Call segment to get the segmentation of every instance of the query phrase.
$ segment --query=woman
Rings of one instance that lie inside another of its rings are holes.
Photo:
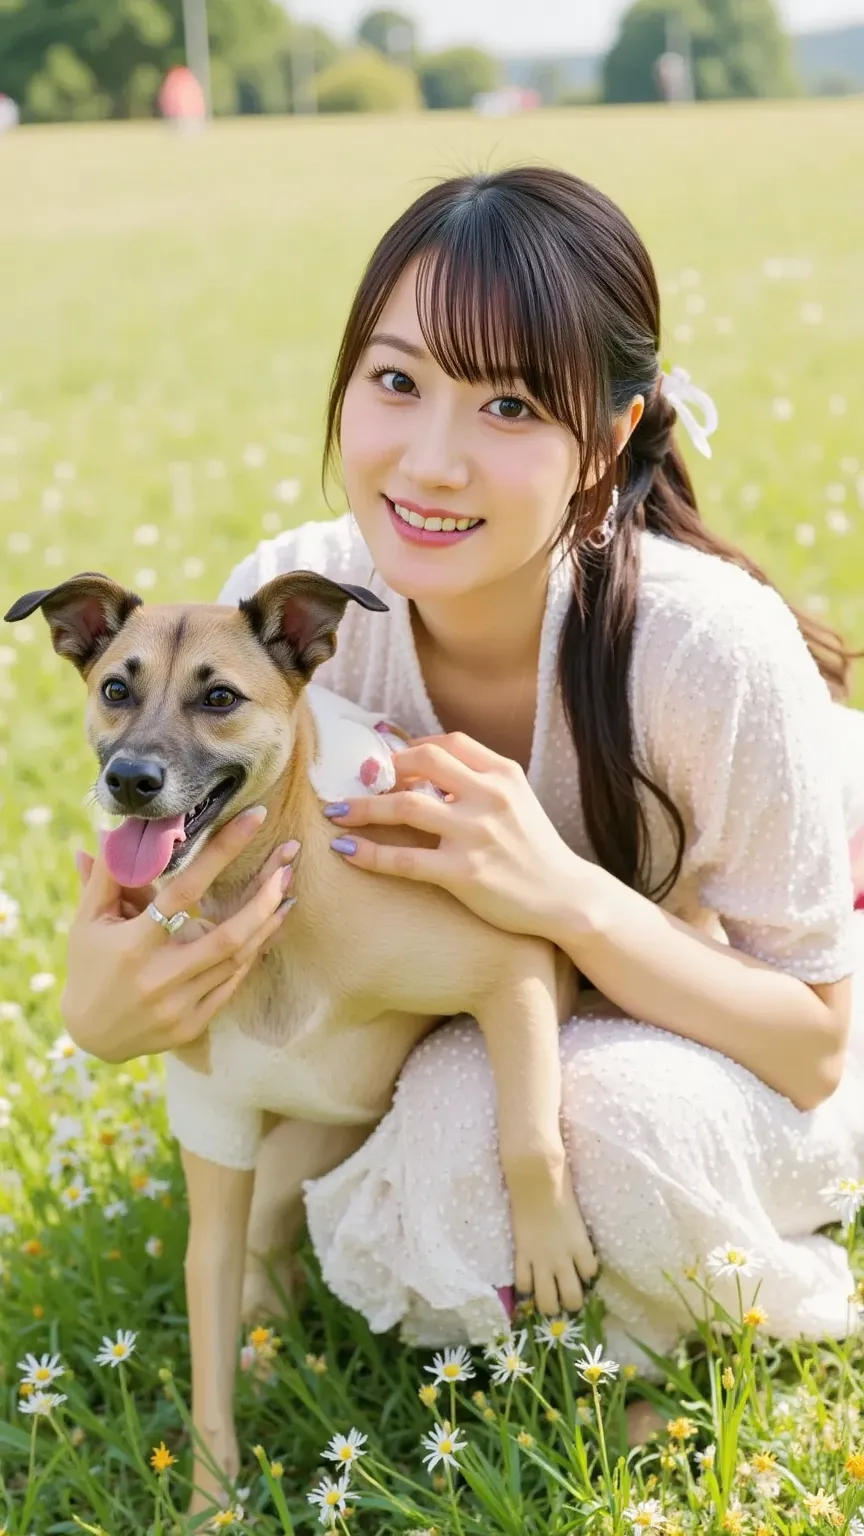
[[[569,954],[589,985],[581,1014],[562,1029],[563,1117],[575,1187],[600,1257],[609,1346],[621,1361],[646,1362],[632,1338],[665,1352],[688,1323],[686,1306],[668,1281],[724,1243],[759,1255],[762,1303],[778,1335],[844,1334],[852,1285],[844,1250],[816,1231],[834,1217],[825,1189],[864,1163],[864,1023],[854,979],[863,948],[849,874],[848,837],[863,816],[841,780],[841,747],[861,718],[830,703],[844,693],[850,656],[833,633],[789,609],[751,563],[704,528],[674,433],[676,411],[658,363],[659,299],[651,262],[634,228],[606,197],[566,173],[535,168],[450,180],[422,195],[383,237],[359,286],[336,365],[328,417],[327,453],[339,450],[352,517],[306,525],[261,546],[230,578],[222,600],[236,602],[280,570],[303,566],[375,587],[390,604],[390,615],[346,614],[337,655],[319,673],[324,684],[395,719],[422,742],[405,751],[395,794],[327,809],[338,828],[333,855],[398,876],[436,881],[497,927],[545,935]],[[456,1020],[428,1037],[405,1066],[391,1112],[350,1161],[308,1187],[309,1226],[329,1284],[380,1329],[400,1321],[406,1338],[430,1344],[488,1335],[503,1319],[496,1289],[513,1282],[506,1201],[498,1164],[490,1071],[475,1026]],[[196,969],[196,946],[148,945],[99,861],[72,931],[65,1009],[73,1038],[110,1060],[169,1047],[201,1029],[242,978],[283,890],[271,871],[246,909],[235,975],[222,982]],[[364,823],[394,820],[440,834],[437,849],[401,853],[362,838]],[[199,895],[247,835],[238,818],[196,860]],[[412,778],[432,778],[449,796],[444,805],[410,793]]]

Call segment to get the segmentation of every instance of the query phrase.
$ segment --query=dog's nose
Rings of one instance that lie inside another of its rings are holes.
[[[135,812],[146,808],[164,787],[165,769],[160,763],[154,760],[119,759],[112,762],[105,775],[105,781],[113,796],[128,812]]]

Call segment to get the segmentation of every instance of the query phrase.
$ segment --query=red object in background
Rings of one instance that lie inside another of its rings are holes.
[[[178,121],[202,121],[206,114],[206,107],[204,93],[196,76],[187,67],[177,66],[169,71],[162,84],[159,95],[159,109],[164,118]]]

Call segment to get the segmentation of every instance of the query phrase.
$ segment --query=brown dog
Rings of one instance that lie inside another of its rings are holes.
[[[559,1126],[558,1023],[574,1012],[575,975],[568,961],[544,941],[502,933],[484,923],[441,889],[353,870],[330,852],[331,827],[321,813],[322,799],[338,798],[342,743],[355,737],[358,755],[377,745],[374,717],[308,683],[316,666],[334,652],[337,628],[349,600],[383,609],[374,594],[306,572],[278,576],[238,609],[213,606],[151,607],[104,576],[90,573],[20,599],[5,617],[14,622],[41,608],[56,647],[87,679],[86,731],[101,766],[96,795],[104,809],[127,819],[106,841],[105,860],[123,885],[170,879],[217,828],[247,805],[267,804],[268,817],[255,841],[210,891],[205,915],[217,922],[239,908],[270,852],[290,837],[303,845],[295,877],[296,908],[222,1014],[196,1044],[167,1061],[171,1121],[181,1140],[191,1210],[187,1270],[195,1424],[210,1456],[197,1459],[195,1511],[209,1507],[222,1486],[207,1459],[228,1479],[238,1468],[231,1399],[247,1246],[245,1314],[253,1319],[279,1304],[261,1261],[280,1255],[280,1276],[287,1280],[287,1252],[302,1223],[302,1183],[331,1169],[357,1147],[386,1110],[401,1067],[415,1043],[441,1019],[463,1012],[476,1016],[487,1042],[497,1087],[501,1160],[511,1200],[517,1284],[532,1290],[542,1311],[578,1308],[596,1264],[573,1190]],[[408,829],[390,829],[393,842],[423,842]],[[158,900],[166,915],[175,911],[168,886]]]

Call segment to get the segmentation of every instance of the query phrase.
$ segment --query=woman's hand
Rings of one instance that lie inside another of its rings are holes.
[[[550,937],[564,906],[578,902],[578,870],[587,863],[575,856],[560,837],[533,792],[521,767],[460,733],[422,739],[395,756],[396,787],[385,795],[364,797],[325,808],[330,821],[347,831],[366,826],[406,826],[440,838],[437,848],[399,847],[345,834],[332,844],[351,864],[372,871],[431,883],[446,889],[486,921],[501,929]],[[410,786],[428,780],[448,797],[443,802]]]
[[[101,858],[92,861],[83,854],[76,861],[85,887],[69,935],[67,977],[61,1008],[70,1037],[85,1051],[113,1064],[186,1045],[201,1034],[234,992],[291,907],[285,901],[298,844],[289,843],[277,848],[261,872],[256,892],[238,912],[218,926],[190,919],[173,938],[143,910],[154,897],[153,890],[128,890],[115,883]],[[218,875],[250,844],[266,817],[263,808],[253,808],[230,821],[155,899],[165,916],[196,907]]]

